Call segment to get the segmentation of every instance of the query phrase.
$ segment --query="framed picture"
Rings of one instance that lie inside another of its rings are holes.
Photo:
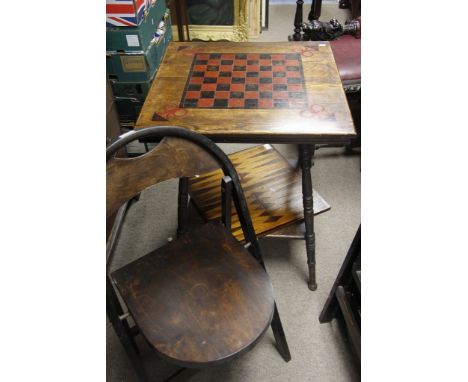
[[[262,0],[261,9],[261,24],[262,30],[268,30],[268,21],[269,11],[268,13],[269,7],[269,0]]]
[[[189,22],[189,31],[191,40],[217,41],[221,40],[236,41],[246,41],[250,38],[257,38],[261,30],[261,0],[186,0],[188,18]],[[177,36],[177,27],[173,25],[174,36]]]

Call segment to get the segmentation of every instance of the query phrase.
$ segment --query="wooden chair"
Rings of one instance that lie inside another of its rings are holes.
[[[111,273],[109,271],[112,256],[108,255],[106,278],[107,290],[107,315],[141,379],[146,379],[134,338],[139,333],[161,358],[184,368],[202,368],[223,363],[248,351],[257,343],[271,324],[279,352],[285,361],[289,361],[291,357],[276,306],[270,281],[265,269],[260,249],[237,173],[227,156],[208,138],[180,127],[151,127],[122,135],[107,148],[107,216],[113,216],[120,209],[126,208],[126,203],[145,189],[167,179],[191,177],[220,167],[224,175],[218,185],[223,191],[223,206],[222,223],[218,221],[208,223],[164,246]],[[163,139],[154,149],[142,156],[134,158],[117,158],[113,155],[125,145],[132,141],[146,138]],[[232,198],[241,224],[246,245],[242,245],[229,233]],[[118,294],[124,303],[120,304]]]
[[[319,318],[320,323],[330,322],[334,318],[343,318],[348,336],[353,350],[360,363],[361,360],[361,226],[359,226],[345,259],[330,292]]]

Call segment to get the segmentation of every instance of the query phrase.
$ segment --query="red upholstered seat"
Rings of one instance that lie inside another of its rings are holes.
[[[349,35],[345,35],[336,40],[330,41],[330,43],[341,78],[344,83],[349,82],[355,82],[360,81],[361,77],[361,40]]]

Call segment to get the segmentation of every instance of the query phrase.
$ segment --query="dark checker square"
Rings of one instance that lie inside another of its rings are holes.
[[[231,80],[233,84],[241,84],[245,83],[245,78],[237,77],[233,77],[235,78],[231,78],[233,79]]]
[[[180,103],[180,108],[257,109],[304,109],[308,107],[307,96],[303,75],[301,56],[299,53],[278,54],[266,53],[229,54],[221,53],[200,53],[195,54]]]
[[[259,76],[259,72],[248,72],[246,73],[247,77],[257,77]]]
[[[230,89],[230,84],[218,84],[216,88],[217,91],[229,91]]]
[[[244,103],[245,107],[246,108],[250,109],[254,109],[258,108],[258,99],[246,99]]]
[[[258,85],[256,84],[246,84],[246,91],[258,91]]]
[[[230,98],[244,98],[244,92],[231,92],[230,94]]]
[[[208,84],[212,84],[217,83],[217,81],[216,77],[206,77],[205,79],[204,77],[203,83]]]
[[[216,92],[212,91],[202,91],[201,94],[201,98],[214,98],[214,93]]]
[[[228,106],[228,99],[216,99],[214,102],[214,107],[217,108],[227,108]]]

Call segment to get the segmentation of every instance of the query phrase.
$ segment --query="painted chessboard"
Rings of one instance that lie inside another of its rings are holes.
[[[346,142],[356,134],[338,71],[328,42],[309,41],[305,42],[234,43],[230,42],[174,42],[170,43],[148,94],[135,127],[137,129],[149,126],[182,126],[204,135],[218,142],[283,143],[331,143]]]
[[[268,53],[199,53],[194,55],[193,61],[180,104],[180,108],[253,109],[270,109],[274,108],[301,109],[307,105],[307,95],[304,84],[301,55],[297,53],[274,54]]]

